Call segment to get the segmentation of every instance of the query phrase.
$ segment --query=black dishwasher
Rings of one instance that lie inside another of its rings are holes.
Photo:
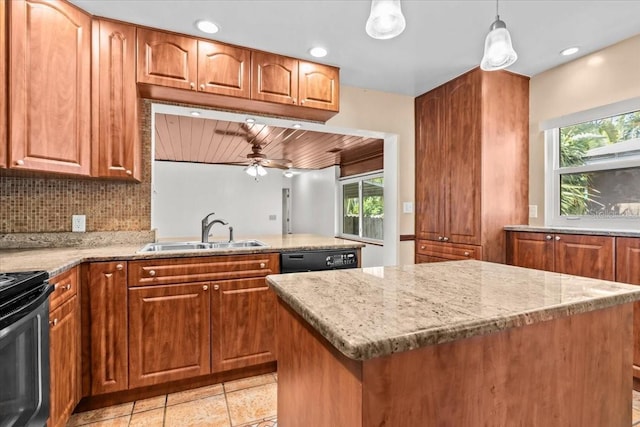
[[[285,252],[281,253],[280,264],[280,269],[281,273],[289,273],[340,269],[355,268],[358,266],[358,259],[357,250],[353,249],[330,249],[328,250],[315,250],[291,252]]]

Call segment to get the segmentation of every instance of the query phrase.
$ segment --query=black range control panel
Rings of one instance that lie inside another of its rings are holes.
[[[355,249],[341,249],[336,250],[316,250],[293,252],[285,252],[281,253],[281,273],[288,273],[339,269],[354,268],[358,267],[358,251]]]

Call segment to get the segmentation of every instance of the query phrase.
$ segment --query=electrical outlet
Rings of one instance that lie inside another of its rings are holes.
[[[537,218],[538,216],[538,206],[536,205],[529,205],[529,217],[532,218]]]
[[[273,214],[271,215],[269,215],[269,220],[274,221],[277,219],[277,215]]]
[[[86,230],[86,216],[84,215],[72,215],[72,232],[85,232]]]

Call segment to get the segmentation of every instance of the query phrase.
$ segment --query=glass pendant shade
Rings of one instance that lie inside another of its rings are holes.
[[[403,32],[406,26],[406,22],[401,10],[400,0],[372,0],[370,15],[366,24],[366,31],[369,36],[376,39],[390,39],[397,36]]]
[[[247,166],[243,171],[252,177],[263,176],[267,175],[267,172],[265,168],[261,165],[257,164]]]
[[[489,71],[499,70],[507,67],[515,63],[518,57],[512,46],[511,38],[504,22],[497,17],[493,24],[491,25],[489,34],[486,36],[484,54],[480,66],[482,70]]]

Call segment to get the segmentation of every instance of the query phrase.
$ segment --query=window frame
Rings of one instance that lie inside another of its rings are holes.
[[[380,245],[384,245],[384,239],[374,239],[362,236],[363,226],[363,199],[362,195],[363,189],[363,181],[374,178],[383,178],[383,199],[385,196],[386,181],[384,178],[384,170],[375,171],[341,178],[338,179],[338,192],[337,196],[338,202],[338,236],[346,239],[360,241]],[[343,190],[345,185],[358,182],[359,211],[359,226],[358,235],[350,234],[344,232],[344,194]],[[384,225],[384,217],[383,222]]]
[[[640,226],[640,218],[634,217],[624,218],[626,217],[570,216],[560,214],[560,185],[561,175],[602,171],[616,170],[628,168],[640,167],[640,159],[619,158],[578,166],[560,167],[560,128],[600,119],[634,112],[640,110],[640,103],[636,97],[629,108],[629,102],[619,103],[620,110],[610,105],[594,109],[551,121],[544,131],[545,165],[545,225],[552,227],[571,227],[610,230],[637,230]]]

